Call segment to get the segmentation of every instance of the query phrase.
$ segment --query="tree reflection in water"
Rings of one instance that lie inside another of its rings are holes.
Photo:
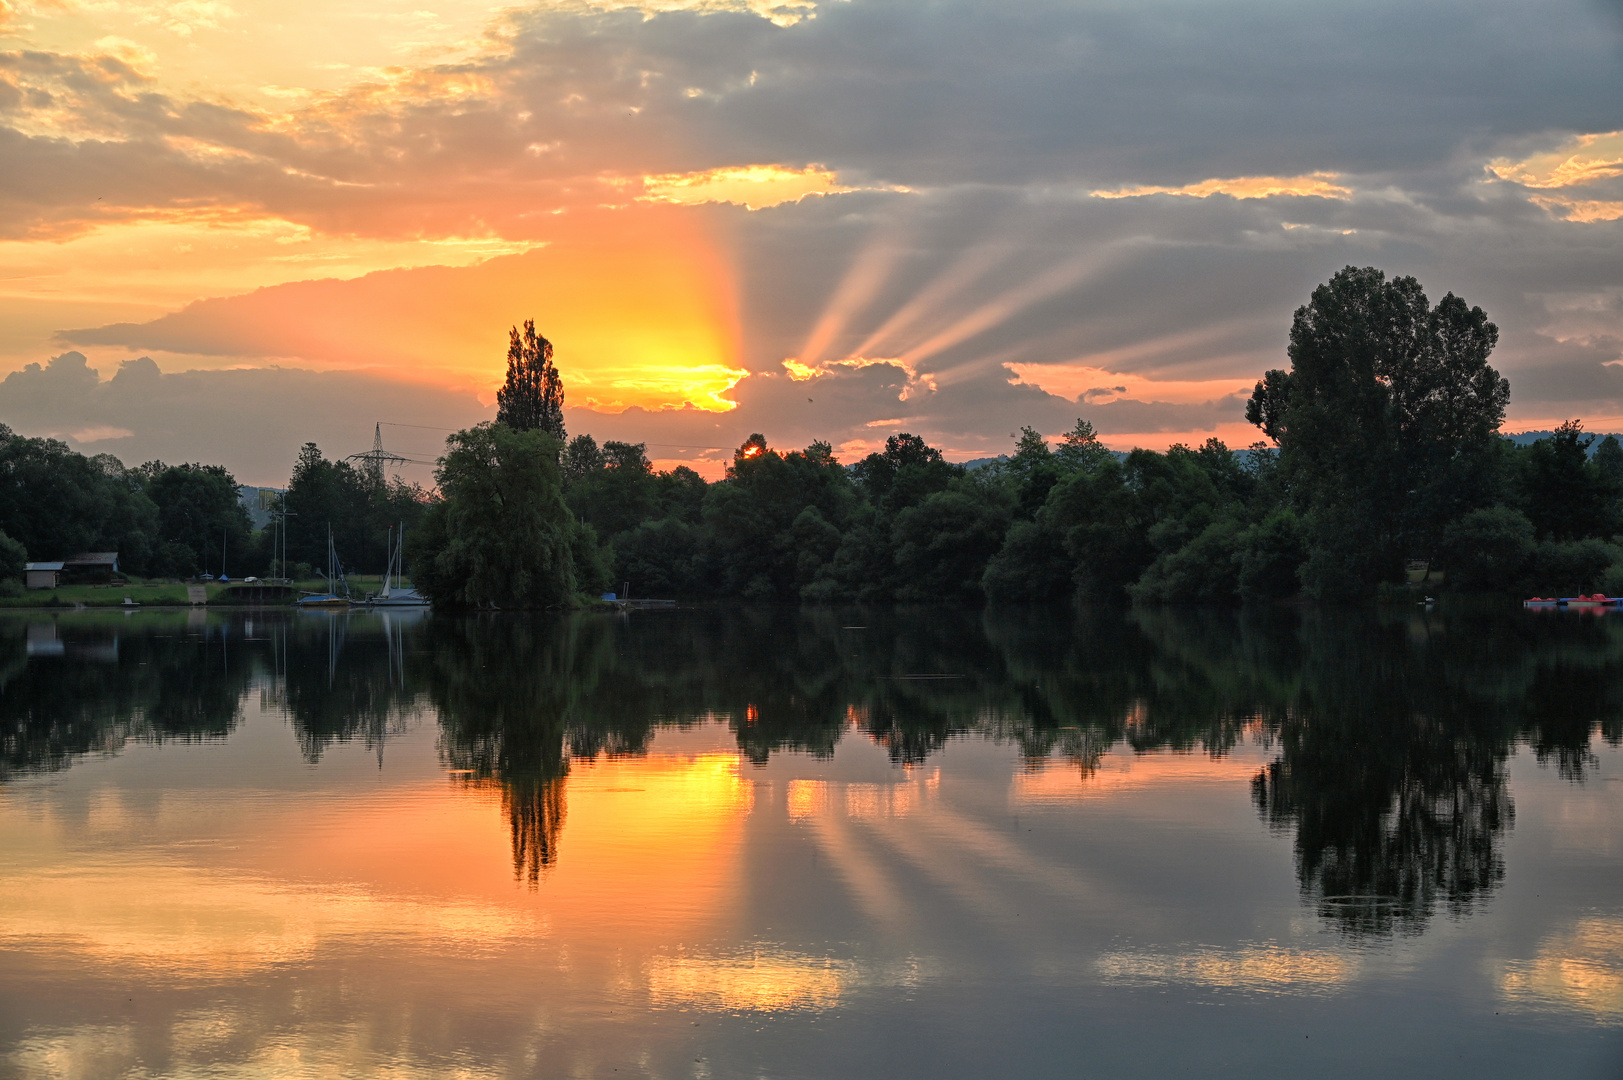
[[[231,643],[219,625],[175,617],[154,633],[145,627],[133,627],[120,612],[67,616],[41,612],[0,619],[0,782],[17,775],[62,769],[84,754],[116,752],[130,741],[155,742],[218,739],[228,736],[240,719],[242,698],[255,673],[249,665],[232,662]]]
[[[657,613],[628,618],[599,614],[441,618],[251,616],[72,619],[0,621],[0,776],[62,767],[82,753],[115,751],[129,739],[224,738],[238,721],[247,692],[284,710],[309,761],[336,740],[377,746],[420,714],[438,718],[441,755],[456,784],[498,790],[511,827],[515,876],[536,886],[560,856],[571,761],[644,754],[656,729],[725,721],[746,761],[761,763],[784,750],[828,757],[843,737],[872,739],[898,764],[923,763],[954,738],[979,737],[1014,746],[1031,769],[1061,758],[1089,777],[1105,753],[1175,750],[1221,757],[1249,738],[1275,754],[1252,782],[1252,799],[1267,826],[1292,833],[1303,900],[1348,934],[1418,933],[1437,909],[1461,916],[1505,877],[1502,840],[1514,817],[1505,764],[1519,744],[1575,782],[1592,766],[1591,740],[1623,738],[1623,620],[1462,606],[1443,614],[1352,611],[892,607],[861,609],[741,607]]]

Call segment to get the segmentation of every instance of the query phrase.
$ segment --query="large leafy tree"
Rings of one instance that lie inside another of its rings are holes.
[[[559,375],[552,361],[553,345],[535,332],[534,320],[525,320],[522,332],[516,327],[511,329],[506,380],[499,392],[497,421],[517,431],[539,430],[550,435],[562,444],[565,436],[563,413],[564,394]]]
[[[337,553],[344,566],[370,573],[382,573],[388,561],[390,530],[402,524],[410,531],[420,519],[426,504],[426,493],[398,477],[384,480],[380,471],[356,467],[348,461],[328,461],[315,443],[306,443],[301,449],[293,470],[285,500],[288,558],[318,567],[325,565],[329,526]]]
[[[856,497],[847,473],[827,443],[815,442],[804,450],[781,453],[768,447],[762,434],[753,434],[736,450],[725,481],[709,487],[703,512],[713,543],[723,590],[755,599],[794,599],[838,549]]]
[[[1414,277],[1387,278],[1378,269],[1347,267],[1314,291],[1309,302],[1295,312],[1288,351],[1292,369],[1269,371],[1256,386],[1245,415],[1278,444],[1285,483],[1306,519],[1312,553],[1303,573],[1309,590],[1325,600],[1366,595],[1378,581],[1397,579],[1404,557],[1430,555],[1448,521],[1492,498],[1489,464],[1510,387],[1487,362],[1499,333],[1483,311],[1450,294],[1433,307]]]
[[[1619,479],[1609,471],[1611,453],[1605,459],[1597,452],[1592,460],[1588,450],[1596,437],[1584,434],[1579,420],[1565,422],[1549,436],[1538,440],[1517,454],[1519,499],[1539,538],[1563,541],[1611,534],[1617,524],[1613,507],[1620,488]]]
[[[228,568],[238,574],[247,561],[251,524],[246,511],[239,501],[236,479],[223,466],[192,463],[172,466],[152,460],[135,471],[144,481],[145,492],[157,507],[160,548],[164,555],[166,573],[184,575],[200,571],[219,573]]]
[[[24,547],[30,560],[60,559],[82,551],[119,551],[121,567],[128,572],[145,573],[153,553],[153,538],[156,532],[156,508],[141,490],[139,478],[129,474],[113,456],[84,457],[59,440],[21,437],[0,424],[0,530]]]
[[[294,466],[285,498],[287,555],[290,559],[321,567],[326,564],[329,527],[338,555],[350,565],[359,565],[360,547],[368,539],[364,530],[364,508],[366,504],[366,477],[348,462],[327,460],[315,443],[306,443],[301,449]]]
[[[561,446],[555,436],[540,430],[519,431],[499,422],[481,424],[451,436],[435,475],[442,499],[427,511],[422,524],[407,540],[414,585],[438,604],[455,606],[545,607],[567,604],[582,590],[601,588],[606,572],[593,530],[579,523],[565,504],[558,463]]]

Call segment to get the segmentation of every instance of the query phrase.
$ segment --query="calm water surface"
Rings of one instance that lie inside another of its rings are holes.
[[[1476,609],[1430,614],[721,609],[636,615],[466,619],[277,612],[18,615],[0,619],[0,1072],[9,1077],[1253,1077],[1620,1077],[1623,1065],[1623,618]]]

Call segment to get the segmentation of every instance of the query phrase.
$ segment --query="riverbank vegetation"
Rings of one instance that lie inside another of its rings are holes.
[[[497,421],[451,435],[431,493],[385,476],[379,466],[327,460],[313,443],[299,453],[284,500],[288,561],[321,564],[329,534],[350,566],[381,571],[390,526],[407,524],[409,569],[418,588],[443,606],[557,606],[615,587],[637,596],[819,602],[1060,600],[1223,603],[1278,600],[1365,601],[1421,578],[1429,589],[1623,593],[1623,446],[1611,435],[1597,443],[1576,420],[1523,447],[1500,435],[1511,387],[1488,362],[1499,332],[1483,311],[1450,294],[1433,305],[1415,280],[1349,267],[1315,290],[1290,327],[1287,368],[1263,374],[1245,411],[1264,439],[1238,450],[1218,441],[1120,453],[1104,446],[1085,417],[1056,440],[1025,427],[1007,456],[969,468],[906,432],[856,462],[839,461],[828,442],[787,450],[756,433],[737,448],[722,480],[710,484],[691,469],[654,470],[643,444],[567,436],[553,348],[529,323],[513,332]],[[57,442],[3,434],[0,451],[0,572],[13,577],[24,558],[116,548],[128,572],[181,575],[207,571],[220,543],[241,554],[236,573],[265,573],[274,547],[265,534],[251,534],[231,476],[218,466],[149,464],[130,470],[106,455],[86,459]]]

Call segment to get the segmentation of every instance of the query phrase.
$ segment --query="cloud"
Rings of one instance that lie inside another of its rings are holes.
[[[645,194],[639,198],[685,205],[693,205],[709,202],[726,202],[752,209],[766,208],[801,199],[809,195],[826,195],[854,190],[839,184],[835,173],[813,165],[798,170],[775,165],[753,165],[714,169],[696,173],[654,175],[643,178]]]
[[[1489,170],[1500,179],[1514,182],[1526,187],[1544,189],[1578,186],[1623,176],[1623,130],[1575,136],[1554,150],[1533,155],[1518,161],[1500,157],[1489,164]]]
[[[77,431],[70,432],[69,435],[76,443],[87,444],[132,437],[135,433],[127,428],[116,427],[109,425],[94,425]]]
[[[1530,201],[1550,211],[1556,216],[1565,220],[1582,223],[1610,222],[1623,218],[1623,200],[1611,200],[1577,199],[1564,196],[1537,195],[1530,197]]]
[[[149,351],[165,368],[272,363],[359,380],[415,380],[485,397],[501,377],[506,327],[532,315],[557,342],[575,426],[694,449],[766,430],[775,440],[859,443],[879,421],[904,423],[965,454],[999,448],[1022,423],[1062,432],[1080,411],[1121,439],[1236,429],[1235,388],[1282,363],[1292,310],[1342,265],[1376,265],[1485,306],[1504,331],[1495,361],[1513,380],[1513,407],[1555,408],[1594,392],[1596,407],[1621,409],[1609,308],[1588,315],[1584,340],[1562,341],[1556,297],[1616,296],[1619,189],[1617,26],[1591,5],[1328,4],[1309,10],[1246,2],[1221,5],[878,0],[810,5],[729,2],[556,5],[508,11],[434,61],[341,64],[329,83],[259,76],[242,93],[203,94],[164,74],[173,40],[121,26],[83,54],[29,47],[0,55],[0,235],[0,291],[16,300],[96,296],[165,307],[167,315],[78,318],[56,340],[96,352],[100,365]],[[131,430],[105,445],[148,438],[138,423],[86,416],[60,431]],[[264,84],[301,91],[281,100],[256,95]],[[304,393],[291,376],[263,392]]]
[[[771,165],[792,172],[819,164],[848,183],[924,188],[966,184],[1083,185],[1087,191],[1243,192],[1272,183],[1323,194],[1348,186],[1347,176],[1417,172],[1448,164],[1463,141],[1600,129],[1623,84],[1612,55],[1616,34],[1590,6],[1573,0],[1535,11],[1507,3],[1455,19],[1444,5],[1331,5],[1293,11],[1266,4],[1105,6],[956,0],[925,6],[897,0],[828,4],[790,26],[777,16],[799,5],[671,11],[574,6],[509,12],[481,53],[452,63],[381,69],[365,80],[269,111],[198,99],[158,84],[115,56],[17,52],[0,57],[0,71],[20,96],[5,154],[15,183],[0,193],[0,218],[23,232],[55,236],[116,215],[139,217],[161,207],[244,205],[324,230],[380,235],[535,237],[547,210],[612,202],[622,181]],[[163,5],[188,26],[226,18],[221,4]],[[1522,61],[1509,67],[1497,59],[1512,40]]]
[[[264,368],[164,373],[149,357],[125,361],[111,378],[101,379],[76,350],[8,375],[0,384],[0,420],[22,435],[59,437],[84,453],[113,452],[129,466],[154,458],[175,462],[199,460],[226,465],[241,482],[283,486],[302,443],[315,440],[330,457],[369,449],[375,421],[457,428],[490,418],[492,412],[470,395],[449,394],[442,388],[406,382],[371,373]],[[393,443],[416,457],[432,458],[441,451],[443,436],[431,430],[388,429]],[[406,469],[411,478],[427,482],[429,469]]]
[[[1225,195],[1238,199],[1258,199],[1282,196],[1346,199],[1353,194],[1350,188],[1334,183],[1340,177],[1337,173],[1321,172],[1295,177],[1251,176],[1226,179],[1210,179],[1177,187],[1155,186],[1137,186],[1112,191],[1098,190],[1090,192],[1093,197],[1111,199],[1131,198],[1157,194],[1207,198],[1213,195]]]

